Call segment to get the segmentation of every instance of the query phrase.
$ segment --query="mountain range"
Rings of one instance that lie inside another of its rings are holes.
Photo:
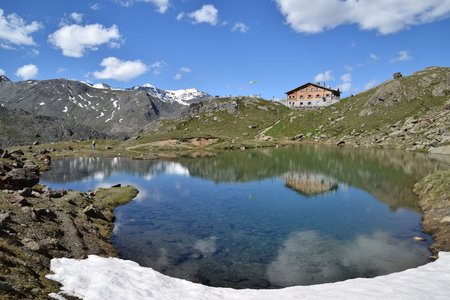
[[[84,82],[64,79],[41,80],[33,80],[13,82],[3,75],[0,78],[0,128],[4,132],[15,132],[8,141],[2,140],[0,146],[19,143],[28,143],[34,140],[47,142],[70,138],[92,138],[104,136],[115,138],[126,138],[134,135],[151,122],[164,118],[172,118],[180,116],[190,105],[212,97],[208,94],[193,88],[184,90],[162,90],[150,84],[124,89],[113,88],[105,84],[92,84]],[[55,133],[49,136],[45,134],[39,134],[40,129],[46,121],[45,128]],[[33,132],[39,130],[33,137]],[[18,117],[11,118],[12,114]],[[27,127],[22,126],[27,123]]]

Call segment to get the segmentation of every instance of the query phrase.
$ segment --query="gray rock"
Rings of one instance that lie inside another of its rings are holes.
[[[30,170],[25,168],[19,169],[14,169],[10,171],[2,178],[0,178],[0,188],[3,184],[3,188],[15,190],[19,190],[27,187],[31,187],[38,183],[39,183],[39,176],[34,172]]]
[[[0,228],[4,228],[7,223],[11,221],[11,213],[9,212],[3,212],[5,213],[0,213]]]
[[[27,248],[32,251],[34,251],[36,252],[40,250],[40,245],[35,241],[29,238],[25,238],[20,242]]]
[[[54,198],[60,198],[67,194],[68,193],[64,190],[52,190],[50,189],[45,193],[49,196],[47,197]]]
[[[303,134],[299,134],[295,135],[292,139],[293,140],[299,140],[303,139]]]
[[[31,160],[27,160],[23,165],[23,168],[27,168],[28,169],[32,172],[33,172],[37,173],[39,170],[40,169],[38,165],[37,165],[33,162]]]
[[[96,208],[92,205],[88,205],[84,210],[83,213],[89,217],[99,219],[105,219],[104,215],[101,212],[101,211]]]
[[[0,158],[9,158],[11,156],[9,152],[7,152],[9,151],[5,149],[1,151],[0,154]]]

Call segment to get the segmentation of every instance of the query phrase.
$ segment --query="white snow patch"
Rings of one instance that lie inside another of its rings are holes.
[[[119,119],[119,123],[122,123],[123,119],[121,119],[123,118]]]
[[[96,117],[97,119],[103,117],[104,115],[104,114],[102,111],[99,116]]]
[[[207,94],[194,88],[185,89],[179,90],[163,90],[158,88],[148,83],[140,86],[133,87],[133,90],[144,90],[150,95],[159,99],[165,102],[176,102],[182,105],[189,105],[188,101],[200,98],[207,97]]]
[[[57,281],[62,284],[62,293],[87,299],[177,299],[192,300],[203,299],[256,300],[281,299],[285,300],[304,299],[448,299],[450,294],[450,252],[440,252],[438,260],[423,266],[396,273],[369,279],[365,278],[352,279],[340,282],[306,286],[298,286],[279,289],[263,290],[220,288],[210,287],[180,279],[170,277],[157,272],[150,268],[141,267],[135,262],[113,258],[107,258],[91,255],[86,260],[80,260],[65,258],[52,258],[50,269],[54,274],[46,275],[49,279]]]
[[[91,98],[93,98],[93,96],[92,96],[88,93],[86,93],[87,96]]]
[[[113,103],[114,107],[117,108],[118,107],[117,102],[118,104],[118,100],[114,100]],[[112,100],[113,100],[113,99],[112,98]]]
[[[63,84],[61,84],[64,89],[65,87],[65,85]]]
[[[68,112],[68,110],[67,106],[65,106],[63,111],[61,112],[66,113]]]
[[[57,101],[61,101],[63,99],[59,98],[58,97]]]
[[[124,91],[124,89],[118,88],[114,88],[102,83],[99,83],[91,85],[93,88],[100,89],[106,89],[116,91]]]
[[[45,102],[40,102],[39,104],[40,106],[44,106],[45,104]]]
[[[97,84],[92,85],[93,88],[100,89],[109,89],[109,87],[101,83],[97,83]]]

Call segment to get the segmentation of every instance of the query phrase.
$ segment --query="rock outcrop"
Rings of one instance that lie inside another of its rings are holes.
[[[56,283],[45,278],[49,272],[50,260],[56,257],[62,257],[83,258],[90,254],[109,256],[118,256],[111,244],[111,237],[114,219],[113,210],[115,206],[126,203],[136,196],[138,190],[129,186],[106,189],[99,189],[90,193],[82,193],[75,191],[54,190],[38,184],[39,178],[38,174],[40,161],[36,157],[36,164],[16,154],[12,154],[16,157],[0,160],[0,229],[0,299],[47,299],[49,293],[59,291]]]

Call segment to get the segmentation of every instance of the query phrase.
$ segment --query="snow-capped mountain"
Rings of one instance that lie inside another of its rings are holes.
[[[197,103],[212,97],[210,95],[195,88],[184,89],[180,90],[163,90],[156,87],[148,83],[140,86],[136,86],[131,89],[136,90],[145,90],[153,96],[163,101],[168,102],[175,102],[187,106],[193,103]]]
[[[11,80],[4,75],[0,75],[0,82],[10,82]]]
[[[42,116],[56,118],[91,128],[96,132],[103,133],[120,138],[132,136],[141,130],[151,122],[163,118],[176,118],[189,107],[189,104],[199,102],[212,97],[207,94],[196,89],[190,89],[174,91],[166,91],[148,84],[128,89],[115,88],[103,83],[95,84],[64,79],[44,80],[32,80],[17,82],[13,82],[2,76],[0,80],[0,107],[12,110],[22,110],[36,116]]]

